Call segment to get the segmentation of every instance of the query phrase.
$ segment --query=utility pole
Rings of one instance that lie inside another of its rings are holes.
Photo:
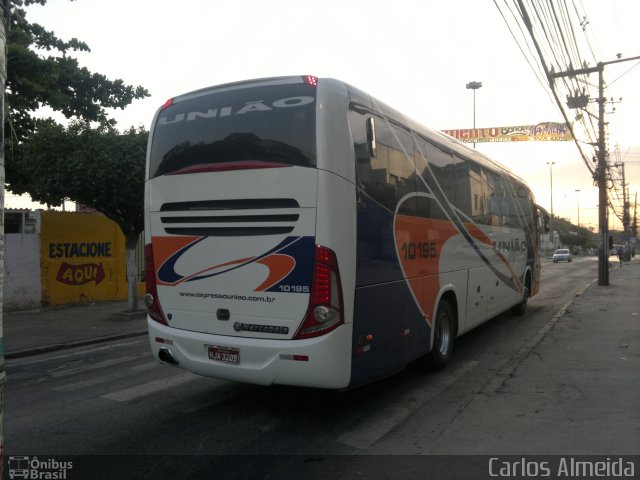
[[[580,228],[580,206],[579,195],[581,191],[581,189],[575,189],[577,201],[577,220],[578,232]]]
[[[605,132],[605,108],[606,100],[604,94],[604,66],[629,61],[640,60],[640,56],[623,59],[619,59],[607,62],[600,62],[594,67],[574,69],[563,72],[550,72],[549,77],[551,85],[555,78],[585,74],[598,73],[598,97],[597,101],[599,106],[598,123],[597,158],[597,165],[595,175],[599,191],[599,231],[598,254],[598,286],[609,286],[608,249],[608,208],[606,179],[607,165],[607,158]],[[583,96],[570,99],[569,108],[584,108],[589,97]]]
[[[545,162],[549,165],[550,177],[550,206],[549,229],[549,240],[552,244],[552,250],[555,250],[555,241],[553,233],[553,184],[552,167],[556,162]]]
[[[628,261],[630,260],[630,241],[629,237],[630,229],[629,201],[628,201],[626,184],[625,165],[623,161],[621,165],[622,171],[622,178],[623,200],[623,216],[622,220],[623,226],[623,235],[625,247],[625,260]]]
[[[634,218],[632,230],[634,237],[638,235],[637,230],[637,205],[638,201],[637,197],[638,195],[636,191],[635,195],[634,208]]]
[[[5,84],[7,76],[7,50],[6,46],[7,34],[7,27],[9,23],[10,7],[10,0],[0,0],[0,119],[2,127],[0,130],[0,480],[4,479],[4,459],[1,453],[4,452],[4,430],[3,426],[4,400],[4,396],[6,377],[4,362],[4,349],[3,330],[2,326],[3,322],[3,311],[4,263],[4,208],[5,186],[4,147],[4,113],[5,109],[4,100]]]
[[[598,99],[599,111],[598,118],[597,165],[596,175],[599,192],[599,231],[598,254],[598,285],[603,286],[609,286],[609,266],[608,261],[609,253],[608,230],[608,197],[606,184],[607,158],[605,132],[605,110],[604,83],[604,63],[598,63]]]
[[[476,141],[475,141],[477,133],[476,130],[476,90],[482,87],[482,82],[473,81],[466,84],[466,89],[473,89],[473,140],[473,148],[476,148]]]
[[[635,255],[635,249],[637,245],[637,238],[638,234],[637,225],[637,200],[638,202],[637,196],[638,196],[636,191],[635,195],[634,208],[634,217],[632,229],[633,239],[634,237],[633,255]]]

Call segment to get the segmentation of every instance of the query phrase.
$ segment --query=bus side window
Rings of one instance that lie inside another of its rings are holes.
[[[409,129],[392,123],[390,126],[391,136],[389,144],[389,175],[393,182],[395,193],[395,198],[394,209],[401,200],[409,194],[415,194],[417,186],[416,181],[415,157],[413,134]]]
[[[388,193],[389,185],[389,174],[388,155],[380,155],[380,150],[378,144],[378,138],[376,138],[376,157],[371,156],[369,136],[372,132],[379,138],[380,132],[378,127],[384,123],[380,118],[375,118],[370,112],[360,110],[352,107],[350,114],[350,122],[354,145],[358,186],[369,196],[377,202],[388,208],[392,208]],[[374,124],[375,132],[369,130],[371,124]]]
[[[535,211],[537,218],[537,222],[538,228],[540,233],[549,233],[550,229],[550,216],[548,212],[542,207],[536,204],[534,212]]]
[[[357,167],[362,163],[371,163],[371,157],[368,144],[368,138],[369,134],[368,129],[368,119],[371,119],[375,130],[375,120],[371,117],[360,111],[352,108],[350,115],[350,123],[354,146]]]
[[[417,191],[425,193],[431,193],[439,198],[445,210],[440,207],[436,201],[423,196],[418,198],[419,208],[422,217],[444,220],[448,218],[445,213],[454,203],[456,198],[455,187],[455,180],[453,159],[451,153],[419,136],[416,136],[416,161],[417,175],[423,178],[417,184]]]
[[[361,111],[356,107],[352,107],[350,115],[351,129],[353,137],[358,181],[358,186],[369,196],[378,203],[393,212],[399,200],[409,193],[415,192],[415,181],[414,150],[412,133],[407,128],[393,123],[389,120],[367,111]]]
[[[523,222],[521,226],[526,226],[527,229],[532,230],[536,229],[540,231],[540,227],[533,224],[535,215],[536,215],[534,204],[527,187],[513,180],[509,180],[505,175],[504,180],[506,185],[510,186],[510,190],[514,203],[514,205],[517,210],[517,216],[514,221],[517,222]],[[518,223],[511,223],[514,225],[519,226]]]

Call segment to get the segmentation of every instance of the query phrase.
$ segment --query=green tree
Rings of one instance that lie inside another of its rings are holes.
[[[80,66],[73,52],[90,52],[89,46],[75,38],[65,41],[38,24],[28,22],[23,7],[35,4],[45,5],[47,0],[8,0],[7,75],[5,93],[5,151],[6,185],[16,194],[29,193],[34,200],[58,207],[67,198],[98,210],[117,223],[125,235],[127,246],[127,276],[129,283],[129,311],[137,308],[136,284],[137,280],[134,251],[138,236],[143,228],[143,195],[144,163],[147,133],[143,129],[133,130],[120,134],[115,130],[115,120],[108,118],[108,109],[123,109],[134,100],[150,96],[146,88],[127,85],[121,79],[113,80]],[[74,121],[68,129],[51,119],[38,120],[38,111],[45,105]],[[91,122],[98,127],[90,128]]]
[[[560,233],[560,240],[562,244],[568,246],[571,250],[575,252],[577,247],[581,247],[585,246],[587,242],[587,238],[583,236],[577,234],[567,233]]]
[[[597,237],[593,232],[586,228],[577,226],[571,223],[569,219],[553,216],[552,221],[554,229],[558,231],[561,244],[562,244],[570,248],[575,252],[579,247],[583,249],[590,248],[595,248],[597,242]]]
[[[135,250],[139,236],[144,227],[143,207],[144,191],[145,156],[148,133],[142,128],[129,130],[122,134],[107,124],[94,129],[86,122],[74,122],[67,129],[50,119],[36,121],[36,129],[24,146],[24,158],[28,158],[29,167],[33,173],[30,192],[35,201],[52,204],[65,197],[99,211],[119,225],[126,239],[126,246],[129,312],[137,310],[137,269],[135,259]]]
[[[5,134],[6,180],[9,189],[17,194],[32,193],[34,176],[28,162],[19,162],[24,154],[24,146],[36,129],[37,112],[42,106],[47,106],[69,119],[79,119],[104,125],[115,125],[115,121],[108,118],[108,108],[123,109],[134,100],[149,96],[148,91],[141,86],[134,87],[126,84],[121,79],[109,80],[104,75],[91,72],[86,68],[80,66],[78,60],[70,56],[74,52],[90,52],[88,45],[75,38],[67,41],[61,40],[52,32],[37,24],[29,23],[26,18],[26,11],[19,7],[37,4],[45,5],[46,0],[13,0],[8,21],[7,54],[7,76],[5,94]],[[49,204],[60,205],[63,200],[62,196]]]

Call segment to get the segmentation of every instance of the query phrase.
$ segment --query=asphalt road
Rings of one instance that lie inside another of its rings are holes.
[[[531,340],[550,318],[597,276],[597,262],[591,258],[579,258],[570,264],[546,263],[543,268],[543,285],[540,294],[530,300],[528,313],[522,317],[501,315],[457,340],[453,362],[444,372],[433,373],[417,363],[391,377],[351,391],[342,392],[286,387],[261,387],[199,377],[182,370],[158,364],[150,355],[145,337],[119,341],[8,361],[4,429],[6,455],[26,454],[53,455],[195,454],[224,455],[264,454],[301,455],[349,454],[474,454],[478,449],[446,433],[455,428],[460,414],[475,397],[495,386],[496,374],[517,360],[517,352]],[[491,452],[492,445],[485,442],[483,448]],[[504,449],[503,445],[496,443],[493,448]]]

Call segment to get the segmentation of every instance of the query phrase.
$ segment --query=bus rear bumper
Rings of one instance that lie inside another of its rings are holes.
[[[351,373],[352,324],[345,324],[326,335],[316,338],[300,340],[281,340],[246,338],[216,335],[177,329],[157,323],[148,317],[149,340],[152,353],[155,358],[166,363],[176,364],[180,367],[197,374],[215,378],[262,385],[276,384],[335,389],[345,388],[349,385]],[[208,358],[211,347],[231,352],[239,356],[239,363],[225,363]],[[167,358],[175,360],[168,363]]]

